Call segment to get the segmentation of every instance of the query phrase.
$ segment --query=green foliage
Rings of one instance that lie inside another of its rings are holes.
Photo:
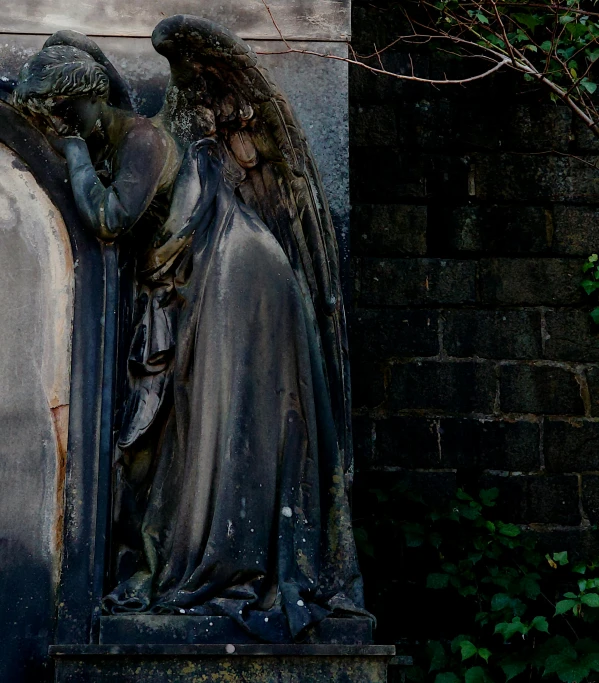
[[[476,498],[462,490],[445,506],[431,507],[399,485],[379,503],[375,516],[375,529],[368,533],[362,528],[360,546],[370,534],[383,530],[385,538],[400,541],[405,549],[404,562],[407,567],[414,566],[409,591],[421,596],[422,603],[433,607],[430,626],[437,629],[437,637],[419,645],[412,643],[409,650],[416,653],[416,665],[407,677],[422,683],[502,683],[506,681],[543,680],[570,683],[599,679],[599,640],[594,639],[599,618],[599,565],[595,562],[572,562],[566,551],[547,553],[540,549],[537,537],[533,532],[496,518],[497,489],[482,490]],[[376,560],[378,545],[371,546]],[[428,566],[428,573],[417,568]],[[398,510],[405,518],[397,518]]]
[[[591,254],[583,265],[582,270],[585,276],[580,284],[587,295],[592,296],[599,288],[599,256],[596,254]],[[591,318],[595,324],[599,324],[599,306],[594,308],[590,313]],[[592,297],[596,300],[596,296]]]
[[[411,23],[426,33],[453,41],[458,54],[471,57],[478,54],[495,63],[520,72],[525,80],[539,83],[546,88],[551,99],[569,107],[598,135],[599,115],[592,98],[597,89],[599,78],[595,65],[599,55],[599,0],[537,0],[533,2],[525,0],[419,0],[402,4],[404,14]],[[422,10],[427,18],[421,19]]]

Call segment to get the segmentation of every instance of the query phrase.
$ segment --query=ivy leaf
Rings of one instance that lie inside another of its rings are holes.
[[[492,679],[491,679],[483,668],[483,667],[478,666],[468,669],[465,673],[465,683],[492,683]]]
[[[591,94],[595,93],[597,89],[597,84],[592,82],[585,78],[581,81],[580,85],[584,88]]]
[[[515,658],[509,657],[499,664],[504,673],[506,677],[506,683],[520,674],[526,670],[527,666],[526,662]]]
[[[582,603],[590,607],[599,607],[599,595],[596,593],[590,593],[583,595],[580,599]]]
[[[590,316],[595,324],[599,324],[599,307],[597,307],[590,312]]]
[[[497,634],[503,635],[505,641],[509,640],[517,633],[524,635],[528,632],[529,628],[521,622],[519,617],[515,617],[511,623],[505,622],[499,623],[496,625],[494,633]]]
[[[588,676],[591,668],[583,662],[577,660],[576,652],[571,647],[547,658],[545,665],[544,675],[555,673],[563,683],[577,683]]]
[[[459,594],[463,596],[464,597],[475,595],[477,594],[477,590],[475,586],[469,585],[462,587],[458,590]]]
[[[447,587],[449,582],[449,575],[440,573],[430,573],[427,577],[426,587],[432,589],[442,589]]]
[[[513,599],[505,593],[496,593],[491,600],[491,611],[498,611],[503,609],[507,607],[511,607]]]
[[[599,255],[595,253],[593,253],[588,257],[588,261],[592,263],[597,262],[599,259]]]
[[[451,672],[438,673],[435,679],[435,683],[461,683],[460,678],[455,674]]]
[[[416,523],[408,522],[401,526],[405,536],[407,547],[418,547],[423,544],[425,536],[423,525]]]
[[[480,499],[483,505],[490,507],[495,506],[497,497],[499,496],[499,488],[492,488],[490,489],[484,489],[480,491]]]
[[[572,592],[568,592],[564,594],[564,598],[573,599],[578,599],[578,595]]]
[[[539,595],[541,591],[541,587],[536,579],[536,578],[540,578],[537,574],[535,579],[533,575],[529,575],[522,578],[520,585],[525,594],[527,598],[534,600]]]
[[[461,651],[462,662],[476,655],[478,651],[477,647],[470,641],[467,640],[460,642],[459,646]]]
[[[557,615],[563,614],[573,608],[578,604],[576,600],[570,599],[559,601],[556,605],[555,617]]]
[[[470,642],[470,636],[466,635],[458,635],[452,640],[451,645],[451,650],[454,654],[461,648],[461,644],[466,641]]]
[[[599,288],[599,284],[595,281],[589,279],[585,279],[580,284],[583,289],[584,289],[586,294],[588,295],[592,294],[595,290]]]
[[[549,633],[549,629],[547,619],[543,616],[535,616],[531,623],[531,628],[535,628],[537,630],[542,632]]]
[[[488,649],[484,648],[479,648],[478,651],[478,655],[487,663],[488,663],[489,657],[493,654]]]
[[[430,661],[429,673],[436,670],[441,670],[446,666],[447,658],[445,650],[441,642],[437,641],[429,641],[428,646]]]
[[[553,553],[553,558],[555,562],[562,566],[567,565],[569,561],[568,558],[568,553],[567,551],[563,551],[561,552]]]
[[[543,23],[541,19],[537,16],[532,14],[528,14],[515,13],[511,16],[516,21],[522,24],[528,28],[533,32],[535,28]]]
[[[445,573],[452,575],[456,575],[459,573],[458,569],[456,565],[452,563],[444,563],[441,568],[442,568]]]
[[[511,523],[507,524],[502,522],[497,522],[497,528],[500,534],[509,537],[516,537],[520,535],[521,531],[519,527]]]
[[[599,671],[599,653],[588,653],[583,655],[580,660],[582,666],[587,667],[591,670],[596,672]]]

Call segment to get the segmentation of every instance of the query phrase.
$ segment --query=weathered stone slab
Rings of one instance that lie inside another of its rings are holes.
[[[117,679],[122,683],[142,682],[147,683],[181,683],[205,681],[212,683],[231,683],[235,681],[249,681],[256,683],[387,683],[387,664],[396,652],[393,646],[299,645],[295,646],[222,644],[198,646],[55,646],[50,649],[56,663],[56,683],[101,683]]]
[[[119,615],[100,617],[100,644],[220,644],[224,643],[239,644],[249,644],[258,642],[252,636],[242,629],[230,617],[218,616],[169,615],[140,614]],[[366,645],[372,643],[372,621],[368,619],[348,619],[330,618],[322,621],[307,635],[306,642],[351,645]],[[283,622],[281,623],[281,635],[285,634]]]
[[[52,603],[59,569],[62,528],[62,501],[68,425],[71,329],[73,302],[73,259],[67,231],[60,214],[21,159],[5,146],[0,144],[0,335],[0,577],[0,615],[11,615],[0,619],[0,632],[4,654],[0,659],[0,680],[24,680],[14,675],[32,676],[31,680],[42,680],[43,659],[49,643],[54,609]]]
[[[256,39],[275,39],[279,37],[275,26],[262,0],[224,0],[217,2],[199,4],[193,0],[106,0],[100,3],[79,2],[75,3],[70,0],[26,0],[11,5],[10,11],[4,11],[0,20],[0,31],[4,33],[50,33],[62,29],[72,29],[93,36],[124,36],[149,37],[156,24],[166,16],[177,14],[199,14],[227,26],[242,37]],[[350,0],[303,0],[291,3],[287,0],[269,0],[269,5],[274,18],[286,38],[304,40],[347,40],[350,33]]]

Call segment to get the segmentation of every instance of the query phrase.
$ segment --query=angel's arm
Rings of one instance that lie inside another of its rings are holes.
[[[69,138],[65,148],[65,152],[75,201],[81,217],[88,229],[101,239],[110,242],[131,229],[150,204],[156,192],[165,160],[164,142],[156,129],[150,123],[129,131],[118,151],[119,169],[110,186],[104,187],[96,173],[85,141],[79,138]]]

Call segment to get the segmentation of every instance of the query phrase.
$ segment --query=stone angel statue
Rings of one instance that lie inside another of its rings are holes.
[[[319,174],[297,119],[249,46],[220,25],[193,16],[179,15],[162,20],[152,35],[153,47],[170,62],[171,76],[161,111],[150,120],[133,112],[124,82],[94,42],[75,32],[59,32],[23,67],[12,101],[42,129],[66,161],[81,221],[101,240],[130,249],[135,260],[135,299],[128,363],[128,389],[116,428],[120,430],[114,468],[113,581],[103,602],[105,612],[228,616],[256,639],[285,643],[304,637],[308,628],[329,616],[366,616],[352,532],[347,487],[352,457],[346,333],[336,239]]]

